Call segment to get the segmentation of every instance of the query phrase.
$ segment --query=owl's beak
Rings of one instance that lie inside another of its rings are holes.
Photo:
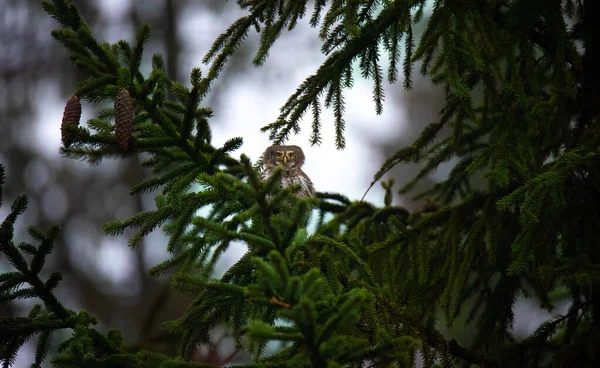
[[[287,159],[288,159],[286,154],[283,158],[283,161],[285,165],[287,163]]]

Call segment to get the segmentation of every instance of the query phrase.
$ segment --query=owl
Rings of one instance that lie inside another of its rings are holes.
[[[264,169],[261,175],[261,180],[266,180],[272,172],[278,166],[282,166],[283,170],[283,175],[281,181],[282,187],[287,187],[294,184],[299,184],[301,188],[297,195],[299,197],[315,197],[315,191],[312,183],[310,179],[301,169],[305,159],[304,153],[300,147],[295,145],[274,145],[267,148],[263,156],[264,165]]]

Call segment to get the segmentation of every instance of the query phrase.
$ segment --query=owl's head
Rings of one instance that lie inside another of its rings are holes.
[[[268,167],[283,166],[284,169],[299,169],[304,164],[305,158],[303,151],[299,146],[293,145],[274,145],[267,148],[264,154],[264,161]]]

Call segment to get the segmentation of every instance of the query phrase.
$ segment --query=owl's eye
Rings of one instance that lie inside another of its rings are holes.
[[[293,153],[289,153],[288,156],[291,160],[292,159],[295,157],[295,154]]]
[[[283,156],[283,154],[281,153],[276,153],[275,157],[278,159],[281,159]]]

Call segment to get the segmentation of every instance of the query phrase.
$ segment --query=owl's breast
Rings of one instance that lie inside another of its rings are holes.
[[[284,188],[294,184],[299,184],[299,181],[297,176],[288,175],[284,175],[281,180],[282,187],[284,187]]]

